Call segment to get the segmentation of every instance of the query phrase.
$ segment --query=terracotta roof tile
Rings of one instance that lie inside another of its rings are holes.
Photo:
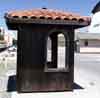
[[[6,15],[6,17],[10,18],[8,17],[15,18],[23,18],[21,19],[26,18],[27,18],[31,19],[29,18],[33,19],[38,18],[42,19],[46,19],[61,20],[70,20],[83,22],[82,21],[90,22],[90,17],[80,16],[80,15],[68,12],[59,11],[55,10],[47,9],[32,9],[34,10],[30,10],[18,11],[8,12]]]

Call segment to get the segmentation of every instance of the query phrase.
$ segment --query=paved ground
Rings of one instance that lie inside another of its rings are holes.
[[[80,50],[80,52],[87,53],[92,53],[90,52],[95,53],[100,53],[100,48],[98,47],[81,47]]]
[[[9,70],[5,72],[6,74],[0,76],[1,79],[2,77],[5,78],[1,80],[4,80],[0,83],[3,85],[4,83],[4,89],[3,87],[1,91],[0,92],[0,98],[33,98],[34,97],[43,98],[41,97],[46,98],[50,98],[55,97],[59,98],[63,97],[64,98],[64,97],[73,98],[90,98],[88,97],[95,98],[100,98],[100,75],[99,77],[100,73],[100,54],[75,54],[75,76],[74,80],[77,85],[81,87],[82,88],[76,89],[75,88],[73,92],[68,92],[46,93],[39,93],[23,94],[17,94],[16,92],[12,92],[10,93],[6,92],[7,78],[8,80],[7,74],[10,75],[8,74],[13,74],[13,71],[15,74],[14,70],[15,71],[14,68],[16,68],[16,67],[12,66],[15,67],[10,69],[14,69],[12,70],[9,69]],[[60,64],[62,64],[64,59],[63,56],[63,48],[61,48],[60,51],[61,59]]]
[[[82,94],[80,93],[79,92],[80,97],[84,98],[81,96],[84,95],[82,96],[87,96],[86,98],[90,96],[92,98],[99,98],[100,96],[100,75],[99,77],[100,73],[100,54],[76,54],[75,57],[75,82],[77,83],[85,89],[81,90]]]

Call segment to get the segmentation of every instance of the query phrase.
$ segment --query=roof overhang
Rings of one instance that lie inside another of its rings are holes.
[[[17,11],[6,13],[5,16],[6,22],[9,28],[9,25],[12,26],[15,24],[17,25],[18,24],[38,24],[45,25],[43,24],[48,25],[58,25],[71,26],[75,28],[73,29],[84,27],[89,25],[90,23],[90,17],[87,17],[78,15],[65,12],[62,12],[53,10],[45,9],[46,10],[42,9],[38,9],[40,10],[35,10],[27,11],[29,10],[25,11]]]
[[[15,18],[17,19],[11,18],[6,18],[6,21],[10,23],[29,23],[42,24],[53,24],[66,25],[81,25],[85,26],[89,25],[89,22],[84,21],[80,21],[68,20],[57,20],[43,19],[25,19],[17,18],[19,19]]]

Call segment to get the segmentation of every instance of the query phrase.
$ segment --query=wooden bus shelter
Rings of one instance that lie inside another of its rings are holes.
[[[69,91],[73,90],[74,74],[74,30],[81,27],[88,26],[90,21],[89,17],[86,17],[82,16],[72,13],[54,10],[44,8],[42,9],[35,9],[31,10],[17,11],[9,12],[5,14],[5,18],[8,29],[13,30],[17,30],[18,32],[18,37],[17,64],[17,90],[19,93],[24,92],[32,92],[51,91]],[[65,45],[66,49],[65,56],[65,68],[58,68],[57,65],[57,60],[58,51],[57,53],[58,47],[58,34],[63,34],[65,38]],[[51,52],[52,56],[51,57],[52,59],[49,63],[47,60],[47,45],[48,37],[50,37],[51,41],[51,47],[52,45]]]

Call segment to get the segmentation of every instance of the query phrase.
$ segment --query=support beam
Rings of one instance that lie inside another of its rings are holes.
[[[57,34],[52,34],[51,37],[51,41],[52,45],[51,49],[52,55],[52,68],[57,68],[57,62],[58,50],[58,39]]]

